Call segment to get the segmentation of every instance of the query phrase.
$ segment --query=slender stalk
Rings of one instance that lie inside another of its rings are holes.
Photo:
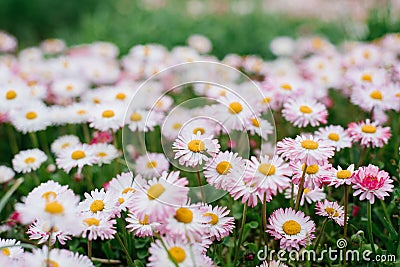
[[[290,207],[293,208],[294,206],[294,185],[295,184],[291,183],[291,194],[290,203]]]
[[[348,185],[344,185],[344,222],[343,233],[345,240],[347,237],[347,229],[348,211],[348,201],[349,187]]]
[[[40,179],[37,174],[37,173],[33,171],[32,173],[31,171],[31,174],[35,183],[36,186],[39,186],[40,184]]]
[[[200,171],[199,170],[195,173],[197,174],[197,178],[198,186],[200,187],[201,199],[204,204],[206,202],[204,193],[201,179]]]
[[[7,128],[8,137],[10,144],[11,148],[11,152],[12,150],[13,154],[17,154],[19,150],[18,147],[15,133],[14,132],[13,128],[10,123],[9,125],[8,123]]]
[[[367,149],[367,147],[363,147],[362,150],[361,155],[359,161],[357,165],[357,167],[360,167],[364,161],[366,155]]]
[[[32,144],[32,145],[34,148],[38,148],[39,146],[38,139],[36,133],[37,132],[30,132],[29,134]]]
[[[48,245],[48,252],[47,256],[46,267],[50,267],[52,266],[50,259],[50,253],[52,248],[51,243],[52,236],[53,232],[53,227],[51,227],[49,231],[50,231],[50,232],[47,245]]]
[[[373,255],[376,255],[375,247],[373,238],[372,223],[372,205],[369,201],[367,205],[368,224],[368,233],[370,241],[371,248]]]
[[[129,252],[126,247],[119,234],[120,233],[116,233],[116,235],[115,235],[117,240],[121,246],[127,258],[128,264],[129,267],[135,267],[135,265],[131,257],[130,256]]]
[[[89,190],[93,190],[95,187],[93,180],[93,174],[91,166],[86,166],[84,169],[84,178],[86,179],[88,187]]]
[[[235,246],[234,262],[233,266],[236,266],[237,261],[239,252],[239,248],[240,248],[243,236],[244,229],[245,227],[247,212],[247,206],[245,203],[244,205],[242,219],[241,227],[240,230],[239,237]]]
[[[295,206],[295,210],[297,211],[299,209],[302,196],[304,192],[304,188],[305,178],[307,168],[307,164],[304,164],[304,169],[301,178],[298,190]]]
[[[39,138],[43,151],[49,156],[51,155],[48,144],[47,139],[46,133],[43,131],[38,133],[39,137]]]
[[[385,204],[383,200],[380,200],[381,206],[383,210],[384,214],[384,215],[386,218],[389,224],[393,227],[393,225],[391,221],[391,218],[388,212]]]
[[[92,241],[90,240],[88,240],[87,245],[88,257],[90,257],[88,258],[92,260]]]
[[[262,235],[263,242],[261,243],[265,244],[266,230],[267,220],[266,216],[267,212],[266,193],[264,193],[262,207],[262,215],[261,213],[262,219]]]
[[[317,249],[322,237],[325,230],[326,225],[328,221],[328,218],[326,218],[323,222],[322,227],[321,225],[321,229],[315,244],[314,249],[314,250],[318,250]]]
[[[86,143],[90,143],[91,138],[90,137],[90,133],[88,125],[86,123],[82,123],[82,127],[84,138]]]

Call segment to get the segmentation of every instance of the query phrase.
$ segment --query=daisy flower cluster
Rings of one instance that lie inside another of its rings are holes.
[[[17,40],[10,35],[0,32],[0,125],[5,128],[4,147],[10,156],[2,158],[0,165],[0,216],[0,266],[96,266],[111,264],[126,266],[271,266],[303,265],[301,260],[289,263],[273,258],[261,261],[253,257],[264,245],[273,250],[299,251],[341,238],[351,239],[360,229],[367,229],[370,246],[393,252],[397,243],[396,190],[398,186],[400,86],[399,36],[393,33],[371,43],[349,42],[336,46],[321,37],[291,39],[283,36],[271,43],[278,58],[268,61],[255,55],[228,54],[221,60],[210,54],[212,43],[206,36],[194,35],[188,39],[188,46],[177,46],[170,50],[159,44],[143,44],[132,47],[127,54],[121,56],[117,46],[107,41],[68,47],[62,39],[47,39],[38,46],[17,50]],[[182,77],[208,81],[173,87]],[[181,63],[185,66],[195,66],[180,73],[163,69]],[[193,105],[185,105],[193,99],[201,99]],[[280,47],[281,42],[290,42],[290,46]]]

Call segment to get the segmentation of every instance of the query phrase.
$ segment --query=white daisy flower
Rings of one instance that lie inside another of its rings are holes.
[[[41,164],[45,162],[47,160],[47,156],[44,152],[39,149],[29,149],[31,150],[27,150],[21,151],[15,155],[12,161],[13,167],[16,172],[21,173],[26,173],[34,171],[40,168]]]
[[[324,192],[323,188],[318,188],[312,189],[308,188],[304,188],[304,191],[300,202],[300,206],[304,206],[305,201],[309,204],[322,200],[326,198],[326,194]],[[294,185],[293,190],[294,203],[296,202],[298,190],[298,185]],[[290,199],[291,197],[291,188],[288,188],[284,193],[286,199]]]
[[[51,237],[50,244],[54,245],[57,239],[59,241],[61,245],[65,245],[67,240],[71,240],[71,235],[65,232],[60,231],[60,230],[55,227],[51,227],[50,223],[41,220],[37,220],[30,225],[28,231],[26,232],[29,236],[30,241],[31,240],[39,240],[37,244],[43,244],[48,242],[49,237]]]
[[[119,174],[108,183],[106,190],[112,192],[118,200],[119,205],[117,205],[119,211],[125,211],[130,204],[133,194],[138,191],[141,185],[137,184],[134,180],[132,173],[127,172]],[[139,177],[138,175],[135,179]]]
[[[116,131],[121,128],[124,124],[123,118],[126,107],[115,104],[109,105],[101,105],[93,107],[92,115],[89,119],[90,123],[90,127],[94,128],[101,131],[106,131],[111,130]]]
[[[29,88],[25,85],[21,83],[15,83],[11,84],[1,84],[2,89],[0,93],[0,106],[1,106],[7,109],[17,108],[23,106],[25,101],[30,98],[29,97]]]
[[[66,149],[70,147],[75,146],[81,144],[79,139],[80,138],[74,135],[65,135],[58,137],[51,145],[51,150],[54,154],[59,155]]]
[[[65,122],[67,123],[76,124],[83,123],[87,123],[92,112],[95,107],[93,104],[85,103],[73,103],[73,104],[66,107],[65,113],[68,114],[68,115]]]
[[[81,211],[85,216],[89,215],[90,216],[96,214],[100,215],[104,217],[109,217],[115,215],[117,212],[117,208],[116,210],[118,200],[116,195],[111,191],[106,191],[102,187],[100,191],[97,188],[89,193],[84,193],[85,199],[79,203],[79,207]]]
[[[246,125],[246,129],[249,130],[252,135],[256,134],[263,138],[264,140],[268,140],[268,135],[273,133],[274,129],[272,125],[266,120],[258,117],[253,117],[248,119]]]
[[[52,91],[58,96],[60,97],[71,98],[80,96],[83,92],[87,90],[89,85],[86,80],[85,80],[81,78],[75,78],[68,78],[56,79],[51,86]]]
[[[46,129],[51,123],[51,121],[49,118],[49,109],[40,102],[36,102],[25,106],[22,103],[22,108],[17,110],[12,110],[10,113],[10,120],[11,122],[17,130],[25,134],[29,132],[34,132]]]
[[[112,161],[120,156],[119,152],[113,145],[104,143],[98,143],[96,144],[92,144],[91,147],[93,151],[93,153],[96,159],[96,164],[100,165],[105,164],[110,164]]]
[[[78,167],[78,174],[80,174],[84,166],[87,165],[91,166],[92,164],[96,163],[96,159],[93,148],[86,144],[78,144],[67,148],[60,153],[57,157],[56,161],[57,167],[65,170],[68,174],[72,168]]]
[[[200,132],[194,134],[186,132],[182,132],[178,137],[173,144],[173,150],[176,154],[175,155],[175,159],[179,159],[179,164],[194,167],[197,165],[201,164],[208,159],[215,156],[219,151],[220,146],[217,139],[213,139],[213,136],[202,136]]]
[[[190,113],[188,110],[180,108],[175,108],[165,119],[163,123],[161,128],[161,132],[164,137],[169,140],[175,140],[178,135],[180,134],[182,126],[191,118]]]
[[[228,217],[230,211],[226,207],[222,207],[216,206],[214,208],[210,205],[205,206],[203,209],[203,216],[209,219],[207,223],[207,230],[212,240],[216,239],[216,240],[220,241],[223,237],[227,236],[232,232],[235,227],[234,217]]]
[[[330,125],[324,128],[320,128],[315,132],[315,136],[318,138],[329,141],[333,144],[332,145],[336,147],[336,151],[339,151],[344,148],[348,148],[352,146],[352,142],[350,137],[343,127],[336,125]]]
[[[23,252],[24,252],[21,246],[20,245],[20,241],[16,241],[15,239],[1,239],[0,237],[0,251],[2,254],[2,255],[15,259],[17,259],[22,256]]]
[[[14,178],[15,174],[13,170],[10,168],[6,166],[0,166],[0,184],[5,183],[6,183]]]
[[[153,131],[155,126],[159,125],[162,120],[163,120],[164,116],[162,113],[153,110],[149,111],[141,109],[140,109],[129,112],[128,111],[126,118],[126,124],[127,122],[129,128],[132,132],[137,131],[142,132]]]
[[[40,267],[44,266],[63,267],[71,266],[78,267],[94,267],[94,265],[87,256],[82,255],[63,249],[53,248],[50,252],[47,246],[43,246],[42,249],[34,249],[32,253],[26,253],[26,262],[29,262],[29,267]]]
[[[352,164],[346,169],[342,169],[341,165],[336,168],[338,169],[333,169],[333,175],[331,175],[329,180],[330,184],[328,185],[336,187],[337,188],[342,185],[351,185],[352,183],[351,178],[354,172],[354,168],[355,168],[354,164]]]
[[[97,213],[93,214],[86,213],[80,218],[82,222],[83,229],[82,238],[88,238],[88,240],[95,240],[99,238],[102,240],[107,239],[113,239],[116,232],[115,228],[116,220],[111,218],[110,216],[105,216]]]
[[[215,106],[214,116],[218,121],[227,131],[236,130],[242,130],[245,128],[246,122],[250,117],[255,116],[249,107],[245,100],[230,94],[231,95],[223,96],[217,100],[221,103]]]
[[[154,236],[154,234],[161,225],[162,224],[155,220],[153,221],[149,221],[149,217],[146,213],[143,220],[140,220],[136,215],[136,214],[130,211],[127,218],[126,219],[127,223],[128,223],[126,227],[131,231],[135,234],[134,235],[142,238],[147,237]]]
[[[159,177],[164,171],[168,171],[169,167],[169,162],[163,153],[147,153],[146,155],[140,156],[136,159],[136,172],[146,178],[148,178]]]

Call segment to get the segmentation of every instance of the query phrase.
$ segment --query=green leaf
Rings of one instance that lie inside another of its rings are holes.
[[[143,261],[138,260],[134,260],[134,263],[136,267],[145,267],[145,265],[141,262]]]
[[[24,180],[24,178],[20,177],[22,178],[17,179],[10,189],[7,192],[2,198],[0,201],[0,212],[2,211],[9,199],[12,195],[23,182]]]

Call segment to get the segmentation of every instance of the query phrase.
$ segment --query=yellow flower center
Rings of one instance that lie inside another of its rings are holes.
[[[205,145],[203,141],[195,139],[195,140],[190,141],[188,144],[188,149],[193,152],[197,152],[195,153],[201,152],[205,150]]]
[[[101,100],[100,99],[96,97],[96,98],[93,99],[93,101],[96,105],[97,104],[101,103]]]
[[[66,88],[67,91],[71,91],[75,88],[71,85],[67,85]]]
[[[152,169],[157,167],[157,162],[155,161],[151,161],[147,162],[146,166],[148,169]]]
[[[8,100],[12,100],[16,98],[17,97],[17,93],[13,90],[9,90],[6,94],[6,99]]]
[[[320,38],[314,38],[312,41],[312,45],[314,49],[321,49],[323,46],[323,40]]]
[[[333,141],[337,141],[335,142],[339,141],[340,137],[337,133],[330,133],[328,136],[329,139]]]
[[[70,146],[70,143],[67,142],[67,143],[62,144],[61,148],[64,149]]]
[[[382,100],[383,98],[383,96],[381,92],[382,91],[376,90],[370,93],[370,97],[377,100]]]
[[[57,193],[56,193],[53,191],[46,191],[48,192],[44,192],[41,196],[43,198],[47,201],[50,201],[50,199],[55,199],[57,197]]]
[[[95,155],[98,157],[106,157],[107,155],[108,154],[104,152],[100,152]]]
[[[233,102],[229,104],[229,110],[228,108],[229,113],[233,114],[237,114],[241,112],[243,108],[242,105],[238,102]]]
[[[93,218],[88,218],[83,220],[89,227],[94,225],[95,226],[99,226],[100,222],[98,219],[91,217]]]
[[[348,170],[340,170],[342,171],[338,171],[336,174],[337,178],[340,179],[347,179],[351,177],[352,173]]]
[[[90,208],[90,210],[94,213],[96,213],[103,210],[105,206],[104,202],[101,200],[95,200],[91,203]]]
[[[79,115],[84,115],[88,112],[86,110],[80,109],[82,110],[79,110],[75,113]]]
[[[309,174],[316,174],[319,170],[319,168],[317,164],[312,165],[308,166],[307,165],[306,173]],[[303,163],[302,168],[303,171],[305,166],[305,165]]]
[[[125,188],[122,192],[122,194],[125,194],[132,191],[135,192],[136,190],[130,187]]]
[[[334,217],[338,217],[339,215],[338,210],[337,212],[334,208],[330,207],[326,207],[325,210],[329,215]]]
[[[71,155],[71,158],[74,160],[78,160],[86,157],[86,155],[84,151],[80,150],[78,150],[74,151]]]
[[[64,209],[63,205],[59,202],[55,201],[51,201],[53,202],[48,202],[45,206],[45,211],[52,214],[59,214],[63,213]]]
[[[286,83],[280,85],[281,89],[289,91],[292,90],[292,86],[290,84]]]
[[[142,115],[140,113],[136,112],[135,112],[131,114],[130,119],[132,121],[141,121],[142,119]]]
[[[368,82],[372,82],[372,75],[368,74],[363,74],[361,78],[363,81]]]
[[[400,98],[400,93],[397,93],[395,96],[398,98]]]
[[[9,248],[6,248],[2,249],[2,254],[6,256],[10,256],[11,253],[10,252]]]
[[[179,130],[182,126],[182,124],[180,123],[174,123],[176,124],[172,124],[174,125],[172,126],[174,130]]]
[[[308,106],[302,105],[302,107],[301,105],[299,109],[300,111],[301,112],[305,114],[309,114],[312,113],[312,109]]]
[[[258,119],[256,118],[252,118],[250,119],[251,121],[253,126],[258,127],[260,127],[260,124]]]
[[[59,264],[55,261],[48,259],[46,260],[44,260],[42,266],[51,267],[59,267]]]
[[[305,140],[301,142],[301,146],[306,149],[313,150],[317,149],[319,146],[318,142],[317,142],[310,140]]]
[[[185,260],[186,256],[185,250],[180,247],[174,246],[176,247],[171,247],[169,250],[169,254],[177,264],[181,263]]]
[[[190,209],[182,207],[176,210],[175,219],[178,221],[186,224],[192,222],[193,218],[193,213]]]
[[[258,168],[258,171],[263,174],[267,176],[269,176],[275,174],[276,170],[276,167],[274,165],[267,163],[261,163]]]
[[[31,120],[36,119],[37,117],[37,113],[33,111],[29,111],[31,112],[27,112],[25,115],[26,119]]]
[[[23,161],[27,164],[31,164],[35,162],[37,160],[33,157],[29,157],[27,158]]]
[[[198,127],[193,130],[193,134],[197,134],[197,132],[201,132],[200,133],[202,136],[205,132],[204,128]]]
[[[153,200],[161,196],[165,190],[164,186],[162,186],[162,185],[158,183],[153,185],[147,190],[147,193],[149,200]]]
[[[104,112],[103,110],[102,117],[105,118],[111,118],[115,116],[115,114],[113,110],[105,110]]]
[[[121,204],[123,204],[125,201],[125,199],[121,197],[122,198],[118,198],[118,202]]]
[[[377,129],[375,126],[371,125],[364,125],[364,127],[363,125],[361,129],[362,131],[362,132],[366,133],[371,134],[375,133]]]
[[[218,163],[216,167],[216,171],[220,174],[222,175],[226,175],[232,167],[233,166],[229,163],[231,162],[226,161],[222,161]]]
[[[214,225],[216,225],[219,221],[219,219],[217,215],[213,213],[209,212],[205,213],[204,212],[203,216],[207,216],[211,217],[211,221],[207,223]]]
[[[115,98],[118,100],[124,100],[126,98],[126,94],[124,93],[120,93],[116,94]]]
[[[310,188],[305,188],[304,190],[304,194],[308,194],[311,190]]]
[[[143,220],[143,221],[139,219],[139,223],[143,225],[148,225],[149,223],[148,218],[149,218],[148,214],[146,214]]]
[[[283,224],[282,228],[285,233],[289,235],[295,235],[301,232],[301,227],[299,223],[293,220],[288,220]]]

